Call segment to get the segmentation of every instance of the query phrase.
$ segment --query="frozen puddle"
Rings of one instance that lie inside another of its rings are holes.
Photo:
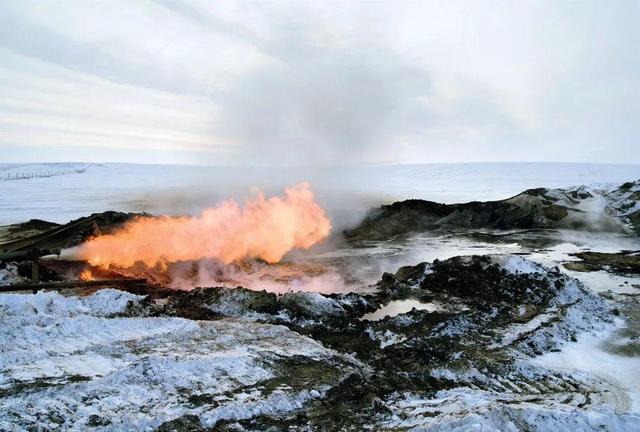
[[[426,310],[430,312],[434,312],[443,309],[440,305],[431,302],[427,303],[420,302],[416,300],[397,300],[390,302],[376,311],[363,315],[360,320],[377,321],[381,320],[387,316],[392,317],[409,312],[413,309],[420,310]]]

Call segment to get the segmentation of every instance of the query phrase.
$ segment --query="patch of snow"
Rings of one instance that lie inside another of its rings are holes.
[[[519,342],[516,346],[518,350],[530,354],[534,352],[541,352],[559,348],[578,334],[588,331],[602,331],[612,320],[609,305],[600,297],[584,287],[578,280],[564,276],[564,286],[551,301],[546,313],[542,318],[533,320],[525,325],[515,324],[509,327],[504,336],[508,340],[516,340],[518,334],[526,333],[529,328],[538,328],[532,335]]]
[[[5,316],[36,315],[47,315],[66,316],[89,315],[104,317],[115,315],[124,312],[129,302],[137,302],[145,297],[114,289],[104,289],[86,297],[72,297],[64,296],[55,291],[40,291],[36,294],[29,294],[11,293],[0,295],[0,318]]]
[[[12,262],[5,263],[5,268],[0,269],[0,286],[10,285],[18,283],[21,283],[25,281],[25,279],[18,275],[18,268],[16,264]]]
[[[545,406],[529,402],[531,398],[464,388],[438,392],[433,398],[407,393],[393,396],[386,401],[386,406],[392,412],[380,423],[383,429],[399,429],[417,431],[451,431],[516,432],[522,430],[534,430],[542,432],[568,431],[593,432],[604,430],[627,432],[637,431],[640,426],[640,416],[632,414],[621,414],[606,406],[601,406],[578,410],[573,405],[565,404],[561,401],[552,402]]]
[[[542,267],[542,266],[520,256],[514,255],[492,255],[492,262],[496,263],[509,272],[513,274],[519,274],[545,273],[548,271]]]
[[[618,325],[612,325],[608,327],[607,331],[598,333],[585,333],[577,337],[577,342],[570,343],[558,352],[549,352],[535,359],[535,363],[542,366],[563,371],[570,370],[577,370],[587,372],[603,379],[622,389],[629,394],[631,404],[630,409],[635,412],[640,412],[640,360],[636,357],[618,355],[607,351],[605,345],[615,339],[615,333],[620,327],[619,322]]]
[[[593,291],[599,293],[604,293],[609,292],[617,294],[639,294],[639,290],[633,286],[640,284],[638,277],[630,277],[622,276],[610,273],[604,270],[588,272],[580,272],[564,269],[564,272],[580,280],[586,286]]]
[[[522,336],[532,332],[547,324],[556,317],[556,313],[547,313],[543,314],[539,314],[529,321],[525,323],[519,323],[511,325],[506,333],[502,336],[501,340],[493,343],[489,347],[493,349],[508,346]],[[551,312],[557,312],[556,310]]]
[[[402,335],[394,333],[389,330],[384,331],[375,331],[370,328],[366,328],[366,332],[370,339],[374,341],[379,343],[380,348],[383,349],[388,346],[403,342],[408,339]]]
[[[388,303],[375,311],[365,314],[359,320],[377,321],[381,320],[388,316],[392,317],[412,311],[413,309],[420,310],[426,310],[430,312],[441,310],[443,310],[442,306],[436,303],[431,302],[427,303],[420,302],[416,300],[408,299],[410,300],[396,300]]]
[[[337,316],[344,315],[345,311],[337,300],[327,297],[317,292],[292,292],[283,294],[278,297],[278,301],[296,310],[302,311],[306,315],[316,317]]]

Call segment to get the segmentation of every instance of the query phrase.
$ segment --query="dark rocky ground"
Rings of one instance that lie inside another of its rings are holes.
[[[561,228],[584,230],[640,233],[640,180],[633,182],[629,182],[612,191],[598,191],[583,187],[572,189],[530,189],[506,200],[457,204],[443,204],[430,201],[412,199],[382,206],[371,211],[367,218],[358,226],[345,232],[345,236],[352,242],[389,239],[397,235],[438,230],[473,229],[507,230],[520,229],[542,229]]]
[[[112,211],[101,212],[77,219],[63,225],[35,219],[22,223],[0,227],[0,253],[27,250],[33,247],[42,249],[49,248],[67,248],[75,246],[93,236],[109,233],[119,228],[125,223],[135,217],[150,217],[143,213],[127,213]]]
[[[596,271],[603,270],[622,275],[640,275],[640,251],[622,251],[615,253],[607,253],[586,251],[574,254],[581,261],[569,262],[564,264],[565,268],[576,271]]]

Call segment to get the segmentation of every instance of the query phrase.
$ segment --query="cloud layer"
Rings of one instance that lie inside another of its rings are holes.
[[[535,161],[599,161],[640,163],[640,125],[635,118],[640,109],[640,61],[635,51],[640,41],[640,4],[632,0],[606,4],[596,1],[568,2],[384,2],[358,3],[259,2],[244,4],[198,1],[88,2],[77,0],[42,2],[25,0],[0,4],[0,142],[5,160],[75,160],[271,165],[398,162]]]

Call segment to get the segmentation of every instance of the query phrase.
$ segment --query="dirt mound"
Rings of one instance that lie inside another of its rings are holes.
[[[570,189],[552,189],[540,188],[528,190],[506,200],[455,204],[444,204],[421,200],[409,200],[398,202],[372,210],[363,222],[357,227],[344,233],[350,241],[386,240],[398,235],[436,230],[481,229],[501,230],[567,228],[572,229],[627,233],[637,229],[640,215],[640,181],[627,183],[612,191],[594,190],[583,186]]]
[[[3,237],[3,241],[0,245],[0,251],[7,252],[26,250],[35,247],[40,249],[49,248],[68,248],[76,245],[94,236],[109,233],[120,227],[125,223],[135,217],[150,217],[146,214],[128,213],[110,211],[95,213],[87,217],[80,218],[63,225],[60,225],[45,221],[33,220],[25,223],[1,227],[6,233]]]

